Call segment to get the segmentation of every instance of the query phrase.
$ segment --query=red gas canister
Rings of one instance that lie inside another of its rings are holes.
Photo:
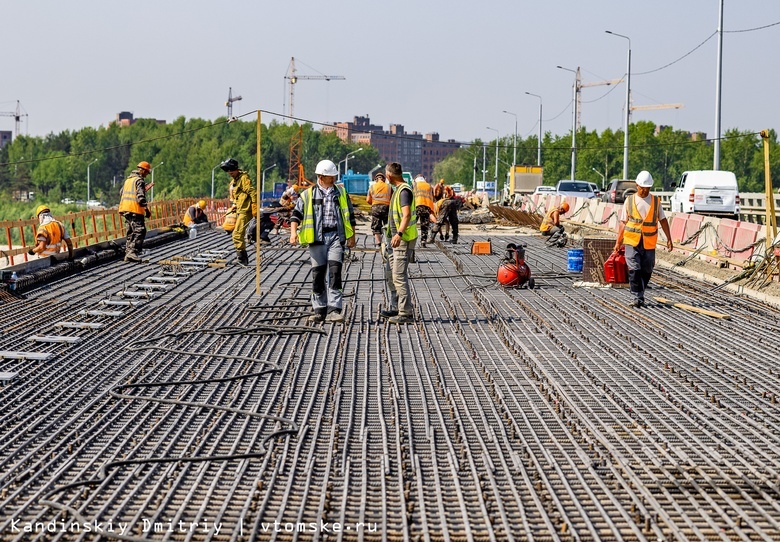
[[[607,283],[628,283],[628,269],[625,257],[625,249],[621,247],[620,252],[613,252],[608,258],[604,264],[604,275]]]

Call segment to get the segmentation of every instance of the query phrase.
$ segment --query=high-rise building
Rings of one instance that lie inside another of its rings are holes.
[[[434,165],[459,148],[459,144],[453,140],[439,141],[439,133],[429,133],[424,135],[415,131],[407,133],[403,125],[397,124],[391,124],[388,130],[384,130],[383,126],[371,124],[368,115],[355,117],[352,122],[340,122],[333,125],[323,127],[322,132],[335,132],[340,139],[357,144],[371,145],[378,151],[381,159],[387,163],[392,162],[400,162],[405,171],[410,171],[414,175],[421,174],[428,178],[433,174]]]

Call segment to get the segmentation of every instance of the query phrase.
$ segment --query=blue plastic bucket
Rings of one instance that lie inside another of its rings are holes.
[[[568,249],[568,259],[567,272],[582,272],[583,266],[584,249]]]

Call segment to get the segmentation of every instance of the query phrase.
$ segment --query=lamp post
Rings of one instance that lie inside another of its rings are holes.
[[[603,190],[606,186],[606,179],[604,174],[603,174],[594,167],[591,170],[597,173],[602,179],[602,188]]]
[[[222,164],[218,164],[212,168],[211,179],[211,199],[213,200],[215,196],[215,170]]]
[[[158,167],[164,164],[164,162],[160,162],[157,166],[152,167],[151,172],[151,196],[150,201],[154,201],[154,170]]]
[[[576,162],[576,130],[577,108],[578,76],[578,71],[567,68],[558,65],[557,68],[574,73],[575,75],[575,81],[573,85],[573,114],[572,137],[571,160],[571,181],[575,180]]]
[[[630,105],[630,83],[631,61],[631,41],[629,37],[624,35],[612,32],[607,30],[606,33],[626,39],[628,42],[626,80],[626,99],[625,106],[624,135],[624,156],[623,179],[629,179],[629,141]]]
[[[364,149],[362,148],[357,149],[357,150],[347,154],[346,158],[344,160],[345,164],[344,169],[344,174],[346,175],[348,171],[348,161],[350,156],[353,156],[359,152],[360,152]]]
[[[91,165],[97,161],[98,159],[96,158],[88,164],[87,171],[87,198],[86,203],[87,207],[89,205],[90,197],[90,169]]]
[[[719,0],[719,7],[718,36],[717,58],[716,79],[716,102],[715,131],[713,169],[720,170],[720,149],[721,127],[721,98],[722,76],[723,37],[723,22],[724,0]]]
[[[273,165],[266,168],[262,171],[262,192],[265,192],[265,184],[266,172],[276,167],[277,167],[278,164],[273,164]],[[261,201],[262,199],[262,193],[261,195]]]
[[[542,127],[542,96],[528,92],[525,92],[525,94],[533,96],[539,98],[539,116],[538,120],[539,130],[538,142],[537,151],[537,165],[542,166],[541,157],[541,149],[543,132]]]
[[[498,173],[498,163],[499,141],[500,134],[499,130],[490,127],[486,127],[486,129],[496,131],[497,135],[496,138],[496,158],[494,174],[494,199],[497,195]]]

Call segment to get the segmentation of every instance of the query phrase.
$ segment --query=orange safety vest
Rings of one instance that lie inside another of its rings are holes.
[[[143,182],[143,178],[133,172],[125,181],[123,187],[118,211],[121,213],[124,212],[128,212],[143,215],[145,214],[145,208],[138,203],[136,189],[136,184],[139,179]]]
[[[633,195],[626,200],[627,210],[627,222],[624,229],[624,243],[628,245],[636,247],[642,241],[643,245],[646,250],[653,250],[656,248],[658,233],[658,221],[660,204],[660,200],[659,196],[652,196],[650,208],[647,215],[643,218],[639,215]]]
[[[392,190],[390,184],[385,181],[375,181],[369,189],[366,202],[373,205],[389,205],[391,200]]]
[[[36,237],[36,241],[46,241],[46,247],[43,252],[40,253],[40,256],[50,256],[59,253],[63,244],[64,234],[64,226],[59,222],[55,220],[43,225],[39,226]]]
[[[434,208],[434,204],[430,184],[426,181],[415,181],[414,186],[415,203],[416,207],[425,206],[432,210]]]
[[[539,232],[546,232],[550,230],[555,224],[552,218],[553,211],[559,210],[557,206],[552,208],[548,211],[541,224],[539,228]]]

